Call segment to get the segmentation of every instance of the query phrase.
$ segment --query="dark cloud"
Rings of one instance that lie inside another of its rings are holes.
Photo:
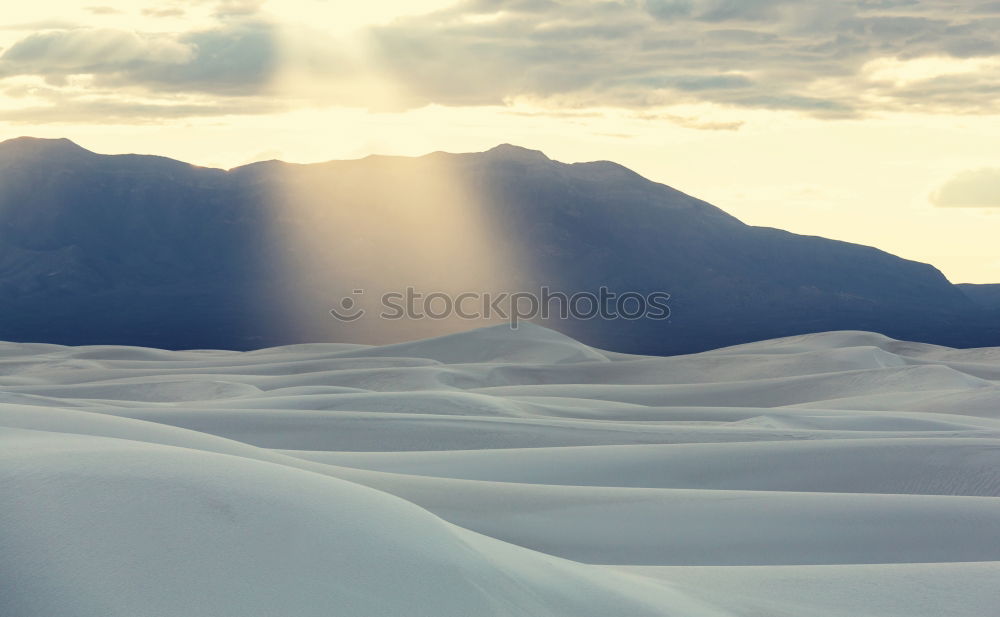
[[[668,77],[658,80],[659,84],[685,91],[728,90],[751,87],[753,83],[749,78],[739,75],[734,76],[722,75],[684,75],[686,76]]]
[[[970,170],[959,174],[947,182],[930,196],[933,204],[940,207],[981,208],[1000,208],[1000,168]]]
[[[0,76],[21,75],[62,75],[92,73],[109,73],[147,68],[154,65],[186,63],[191,61],[195,55],[194,49],[173,37],[165,35],[140,35],[133,32],[105,29],[79,29],[45,31],[32,34],[15,43],[0,56]]]
[[[213,92],[236,94],[258,94],[267,91],[280,66],[278,36],[273,27],[266,24],[250,24],[237,27],[222,28],[184,35],[180,39],[181,43],[195,50],[194,57],[188,62],[173,64],[161,64],[150,66],[147,70],[114,77],[116,81],[145,83],[169,90]]]
[[[996,101],[1000,101],[1000,74],[995,73],[991,75],[972,74],[944,76],[922,81],[908,86],[901,87],[895,90],[895,104],[906,110],[918,112],[941,112],[960,113],[974,111],[988,113],[997,111]]]
[[[741,98],[734,98],[732,102],[747,107],[759,107],[775,109],[794,110],[812,112],[818,115],[831,116],[842,116],[847,117],[855,115],[856,111],[849,103],[841,102],[836,100],[786,94],[788,95],[758,95]]]
[[[688,17],[692,14],[694,5],[693,0],[646,0],[644,4],[647,11],[656,18],[666,20],[670,20]]]
[[[277,35],[268,24],[247,23],[180,35],[145,34],[107,29],[77,29],[48,31],[32,34],[14,44],[0,56],[0,76],[38,75],[55,82],[71,75],[92,75],[99,86],[145,85],[162,92],[205,92],[239,95],[254,95],[266,91],[279,65]]]
[[[745,21],[762,21],[776,19],[787,5],[793,4],[796,0],[702,0],[696,3],[697,9],[696,18],[703,21],[716,22]]]

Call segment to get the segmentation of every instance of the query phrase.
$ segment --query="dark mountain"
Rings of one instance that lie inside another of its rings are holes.
[[[263,162],[227,171],[202,168],[155,156],[94,154],[68,141],[23,138],[0,143],[0,339],[70,343],[134,344],[172,348],[201,347],[247,348],[312,340],[386,342],[476,326],[466,321],[384,321],[369,316],[353,324],[340,324],[326,312],[354,289],[366,289],[367,307],[379,293],[412,287],[427,292],[538,290],[542,286],[569,293],[607,287],[616,292],[670,292],[670,320],[546,321],[585,342],[612,349],[653,353],[688,352],[776,336],[837,329],[868,329],[897,337],[959,346],[1000,345],[1000,329],[975,294],[950,284],[937,269],[868,247],[746,225],[711,205],[608,162],[562,165],[535,151],[505,145],[481,154],[434,154],[418,158],[384,157],[309,165]]]
[[[979,307],[987,313],[986,322],[990,324],[1000,324],[1000,284],[959,284],[958,287]]]
[[[957,287],[961,289],[972,301],[984,307],[1000,309],[1000,284],[958,284]]]

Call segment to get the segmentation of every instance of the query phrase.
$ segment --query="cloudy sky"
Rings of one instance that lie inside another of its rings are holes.
[[[426,0],[82,0],[37,0],[4,6],[0,35],[0,136],[68,137],[98,153],[148,152],[224,168],[271,157],[300,162],[359,157],[372,153],[417,155],[436,150],[477,151],[505,141],[535,148],[563,161],[610,159],[711,202],[750,223],[864,243],[937,265],[955,282],[1000,282],[1000,2],[985,0]]]

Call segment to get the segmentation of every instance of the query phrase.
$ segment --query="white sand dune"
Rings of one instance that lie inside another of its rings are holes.
[[[210,616],[727,616],[978,616],[996,614],[1000,593],[1000,349],[958,350],[899,341],[866,332],[834,332],[766,341],[683,357],[647,358],[601,352],[548,330],[525,324],[515,332],[505,326],[388,347],[312,343],[243,353],[0,343],[0,614],[5,617]]]

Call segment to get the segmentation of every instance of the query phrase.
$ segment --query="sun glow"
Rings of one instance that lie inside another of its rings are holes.
[[[456,157],[444,154],[418,159],[387,157],[306,167],[275,165],[264,173],[280,180],[270,184],[275,190],[265,197],[271,214],[270,235],[264,244],[275,267],[280,268],[281,289],[268,289],[262,301],[279,298],[291,329],[314,335],[319,331],[336,332],[337,340],[392,340],[464,330],[475,324],[455,319],[415,323],[377,320],[382,295],[413,289],[422,294],[443,293],[452,298],[462,293],[504,291],[516,288],[509,259],[500,242],[500,221],[493,220],[486,193],[469,185],[474,177]],[[342,307],[346,297],[349,310],[365,309],[373,318],[345,324],[333,319],[328,310]]]
[[[879,58],[866,63],[862,68],[862,74],[870,81],[888,81],[898,85],[907,85],[939,78],[976,74],[1000,69],[1000,58],[992,57],[956,58],[935,56],[909,59],[889,58]]]

